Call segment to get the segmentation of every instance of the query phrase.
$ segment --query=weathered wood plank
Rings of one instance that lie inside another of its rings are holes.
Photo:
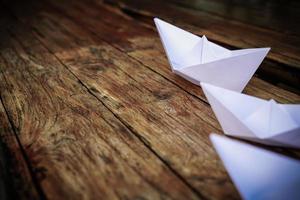
[[[2,47],[0,53],[6,65],[1,65],[1,77],[0,82],[1,96],[19,136],[20,141],[24,148],[34,169],[34,174],[37,178],[47,198],[52,199],[134,199],[138,198],[147,199],[195,199],[199,198],[172,170],[159,159],[148,148],[95,97],[50,53],[35,38],[31,36],[30,31],[16,22],[15,26],[11,29],[5,41],[1,40]],[[111,101],[112,106],[118,106],[117,101]]]
[[[215,167],[211,146],[209,144],[207,134],[211,131],[216,130],[217,125],[214,120],[208,119],[212,115],[212,111],[206,111],[207,105],[197,101],[157,74],[150,70],[140,63],[107,44],[102,42],[96,37],[86,32],[63,16],[55,16],[52,11],[45,11],[43,14],[38,16],[39,21],[33,24],[38,34],[37,35],[49,49],[55,53],[72,71],[96,95],[119,117],[135,132],[143,136],[149,145],[165,160],[193,185],[197,189],[206,196],[213,198],[228,195],[227,192],[232,190],[231,186],[227,185],[230,189],[219,191],[219,187],[216,182],[221,180],[227,182],[227,178],[222,178],[221,173],[214,177],[207,176],[209,171],[220,172],[220,166]],[[92,22],[95,24],[87,24],[91,29],[99,27],[99,38],[103,34],[107,36],[113,33],[106,30],[111,30]],[[56,38],[64,38],[65,43],[61,44]],[[117,39],[120,35],[115,36],[111,35],[112,39]],[[157,91],[161,91],[162,95],[156,95]],[[60,13],[69,13],[67,9]],[[212,127],[208,127],[207,123],[210,123]],[[191,154],[187,160],[187,154]],[[59,23],[54,22],[59,19]],[[206,164],[202,163],[204,159]]]
[[[174,22],[182,27],[185,27],[201,35],[205,34],[210,38],[225,44],[232,45],[238,48],[258,47],[271,46],[272,48],[271,52],[268,54],[268,58],[292,67],[300,68],[300,62],[299,57],[300,51],[299,45],[300,43],[300,39],[298,36],[290,35],[287,37],[283,37],[282,32],[279,32],[261,28],[234,21],[226,20],[215,15],[205,12],[189,10],[175,6],[164,1],[155,1],[143,0],[143,4],[135,0],[126,0],[124,1],[110,0],[106,2],[114,3],[125,10],[145,16],[158,16]],[[193,25],[192,27],[187,25]]]
[[[222,17],[228,20],[233,20],[242,22],[246,24],[263,27],[268,29],[275,30],[283,34],[288,35],[300,35],[299,22],[300,24],[300,15],[299,11],[300,7],[299,1],[285,1],[285,2],[276,0],[270,1],[259,0],[255,1],[231,0],[198,0],[190,1],[170,0],[166,3],[174,4],[177,6],[182,6],[189,9],[203,11]]]
[[[7,115],[7,111],[4,107],[2,101],[2,87],[0,87],[0,199],[6,200],[7,199],[39,199],[43,197],[35,183],[34,177],[32,177],[32,169],[30,165],[27,161],[27,156],[24,152],[18,141],[18,136],[15,131],[11,124]],[[4,29],[11,26],[10,19],[7,15],[8,13],[0,7],[0,22],[1,26],[0,35],[0,40],[6,40],[6,34],[3,33]],[[2,81],[6,81],[2,76],[1,70],[2,66],[5,66],[6,64],[0,56],[0,76]]]
[[[13,199],[39,199],[40,197],[33,182],[32,178],[20,146],[7,118],[6,112],[0,98],[0,199],[6,200]],[[0,65],[4,64],[0,59]]]

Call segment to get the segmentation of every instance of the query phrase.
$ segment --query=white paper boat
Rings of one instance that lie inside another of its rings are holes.
[[[271,48],[260,48],[237,50],[232,51],[222,47],[207,40],[205,36],[199,37],[195,35],[156,18],[154,20],[170,64],[173,72],[198,85],[202,82],[210,83],[214,85],[241,92],[249,81],[268,52]]]
[[[215,134],[211,134],[210,137],[213,144],[223,163],[235,185],[243,198],[243,199],[256,200],[264,200],[268,199],[277,200],[282,200],[286,199],[291,200],[300,200],[300,162],[285,156],[255,147],[254,146],[221,136]]]
[[[300,105],[292,104],[279,104],[272,100],[268,101],[222,88],[201,82],[201,86],[215,114],[225,133],[229,135],[255,141],[266,144],[277,146],[300,148]]]

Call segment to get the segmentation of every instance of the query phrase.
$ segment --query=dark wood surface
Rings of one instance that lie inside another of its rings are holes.
[[[288,14],[282,18],[278,14],[280,1],[257,2],[250,5],[241,1],[193,1],[186,3],[177,0],[167,1],[134,0],[116,1],[53,1],[21,1],[17,2],[5,1],[1,3],[0,18],[1,29],[0,38],[0,199],[240,199],[238,193],[215,152],[208,138],[209,132],[223,133],[200,87],[194,85],[171,72],[157,33],[152,22],[154,15],[163,18],[198,34],[205,34],[214,41],[233,49],[238,48],[271,46],[272,50],[258,72],[249,83],[244,92],[248,94],[266,99],[272,98],[281,103],[299,103],[299,76],[300,62],[298,14],[298,2],[290,3],[281,9]],[[273,148],[257,145],[295,158],[300,160],[300,152],[293,149]]]
[[[131,0],[118,1],[116,0],[106,0],[106,2],[119,6],[123,11],[136,19],[143,19],[152,25],[152,17],[159,16],[165,19],[200,35],[205,34],[208,38],[228,47],[233,49],[240,48],[263,47],[270,46],[272,48],[268,55],[268,58],[259,69],[257,74],[262,78],[280,86],[286,85],[285,89],[290,89],[291,85],[299,95],[300,73],[300,60],[299,58],[300,50],[299,46],[300,42],[299,36],[300,30],[299,22],[300,16],[300,9],[299,2],[295,1],[280,1],[276,0],[262,1],[258,0],[256,1],[226,0],[227,1],[217,0],[210,1],[206,0],[183,1],[171,0],[173,1],[145,0],[141,1]]]

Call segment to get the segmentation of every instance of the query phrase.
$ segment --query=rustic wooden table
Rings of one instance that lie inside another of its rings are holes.
[[[246,88],[245,93],[266,99],[272,98],[281,103],[300,103],[299,88],[300,70],[299,2],[289,2],[284,5],[275,1],[258,1],[254,4],[237,1],[200,0],[183,3],[179,0],[167,1],[139,0],[111,1],[49,1],[2,2],[0,13],[0,101],[0,199],[239,199],[239,195],[207,137],[212,132],[223,133],[200,87],[194,85],[171,72],[152,19],[155,15],[200,35],[205,34],[209,39],[233,49],[239,48],[271,46],[272,50]],[[271,148],[260,146],[295,158],[300,159],[300,152],[292,149]]]

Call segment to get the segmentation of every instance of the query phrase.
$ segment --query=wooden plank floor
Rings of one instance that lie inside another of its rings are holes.
[[[281,103],[300,103],[299,89],[300,51],[299,26],[296,27],[298,21],[291,21],[290,25],[282,22],[295,16],[298,4],[289,7],[291,14],[283,19],[274,17],[268,21],[274,23],[274,27],[269,25],[259,13],[265,13],[252,7],[249,12],[255,14],[257,23],[251,21],[245,15],[227,15],[221,7],[230,2],[211,1],[219,9],[214,10],[207,0],[198,1],[204,6],[181,3],[177,0],[167,1],[132,0],[118,1],[56,1],[1,2],[0,19],[1,29],[0,38],[0,199],[240,199],[239,195],[212,146],[208,137],[210,132],[223,133],[200,87],[194,85],[171,72],[157,33],[151,18],[159,16],[198,34],[205,34],[214,41],[232,48],[238,48],[272,46],[272,50],[256,75],[250,82],[244,92],[248,94],[266,99],[272,98]],[[293,149],[272,148],[256,144],[256,145],[300,160],[300,152]],[[238,12],[245,12],[245,4],[236,4],[235,8]],[[276,7],[276,0],[271,6]]]

